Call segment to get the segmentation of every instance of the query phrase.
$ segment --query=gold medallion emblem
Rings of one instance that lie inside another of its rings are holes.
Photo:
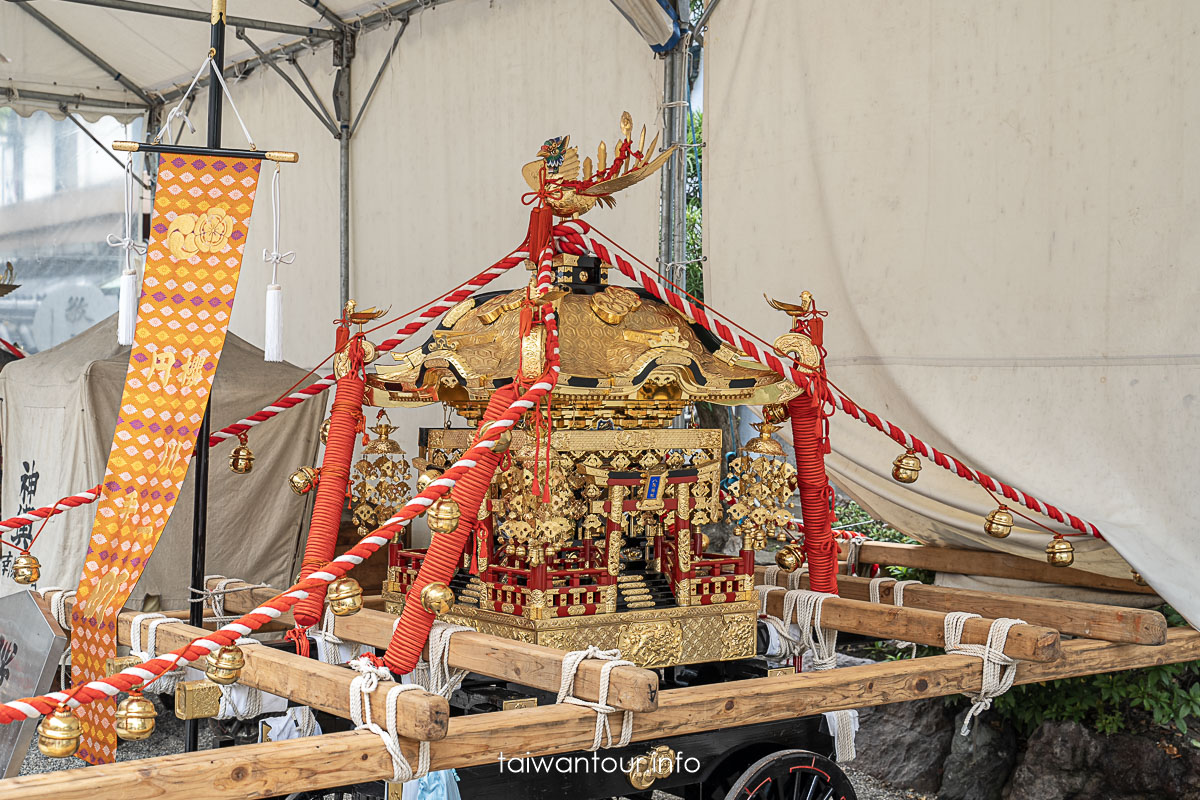
[[[602,292],[596,293],[590,296],[590,304],[593,311],[599,319],[610,325],[615,325],[619,323],[630,313],[641,305],[641,299],[636,292],[624,287],[609,286]]]
[[[175,217],[169,224],[167,234],[167,246],[173,257],[184,262],[202,253],[214,253],[223,251],[236,224],[223,207],[215,206],[200,214],[182,214]]]

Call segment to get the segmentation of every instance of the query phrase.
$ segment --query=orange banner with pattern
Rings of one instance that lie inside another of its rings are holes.
[[[76,684],[104,677],[107,659],[117,654],[117,617],[144,568],[175,505],[196,444],[229,323],[261,164],[259,160],[210,155],[162,154],[160,161],[138,318],[118,420],[72,618],[72,682]],[[86,704],[77,710],[85,734],[78,756],[90,763],[109,763],[115,756],[114,700]]]

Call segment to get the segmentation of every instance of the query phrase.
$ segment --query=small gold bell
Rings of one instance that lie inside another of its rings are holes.
[[[205,673],[207,678],[214,683],[221,685],[230,685],[237,682],[245,662],[244,655],[238,645],[226,645],[206,656],[206,666]]]
[[[438,499],[428,508],[427,519],[430,530],[436,534],[444,534],[453,532],[457,527],[462,513],[457,503],[447,494]]]
[[[778,425],[789,419],[790,415],[787,405],[782,404],[770,404],[762,406],[762,418],[767,422]]]
[[[802,559],[793,546],[786,546],[777,551],[775,557],[775,561],[781,570],[787,573],[791,573],[800,566]]]
[[[983,528],[984,532],[995,538],[1004,538],[1010,535],[1014,522],[1014,518],[1007,506],[1001,505],[987,515]]]
[[[507,426],[501,431],[491,449],[494,453],[502,453],[507,451],[511,447],[512,435],[511,426]],[[480,430],[480,438],[484,437],[495,424],[495,422],[488,422],[483,425]]]
[[[892,468],[892,476],[898,483],[911,484],[917,481],[922,466],[919,458],[911,448],[894,460]]]
[[[425,490],[433,481],[441,477],[442,471],[436,468],[429,468],[422,471],[417,480],[417,489],[418,493]]]
[[[17,584],[29,585],[37,582],[40,578],[40,562],[36,557],[26,551],[17,556],[13,563],[13,579]]]
[[[239,444],[232,449],[229,458],[229,464],[231,471],[237,474],[246,474],[251,472],[254,460],[254,454],[247,445],[247,435],[244,433],[238,435]]]
[[[128,696],[118,704],[116,711],[116,733],[120,739],[128,741],[140,741],[149,738],[155,730],[157,713],[152,701],[144,697],[139,687],[132,690]]]
[[[1138,571],[1131,570],[1132,579],[1137,585],[1142,586],[1148,586],[1148,584]]]
[[[422,606],[430,613],[440,616],[449,612],[453,606],[455,599],[453,591],[444,584],[435,582],[426,585],[423,589],[420,597]]]
[[[1068,541],[1060,536],[1055,536],[1046,546],[1047,561],[1051,565],[1057,567],[1068,567],[1073,564],[1074,556],[1074,549],[1072,544]]]
[[[350,616],[361,610],[363,606],[363,592],[361,586],[355,579],[348,577],[342,577],[329,584],[326,597],[331,611],[336,616]]]
[[[706,534],[701,534],[701,549],[702,553],[707,553],[710,542],[710,537]]]
[[[53,713],[43,718],[37,727],[38,750],[45,756],[55,758],[65,758],[74,755],[79,748],[81,736],[81,725],[77,717],[64,705],[59,705]]]
[[[327,439],[331,424],[331,419],[326,418],[324,421],[320,429],[320,440],[322,444],[327,444]]]
[[[319,471],[311,466],[304,466],[295,471],[289,478],[289,484],[292,491],[298,495],[303,495],[313,490],[319,482]]]

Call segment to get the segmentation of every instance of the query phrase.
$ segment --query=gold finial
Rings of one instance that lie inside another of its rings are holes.
[[[223,24],[227,22],[226,6],[227,4],[226,0],[212,0],[212,6],[210,20],[211,25]]]

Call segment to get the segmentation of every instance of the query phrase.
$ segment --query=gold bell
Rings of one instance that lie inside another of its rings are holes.
[[[425,490],[431,483],[442,475],[442,471],[436,468],[429,468],[422,471],[417,480],[417,489],[418,493]]]
[[[320,431],[320,440],[322,444],[327,444],[327,440],[332,420],[327,418],[322,424]]]
[[[904,484],[911,484],[917,481],[922,466],[919,458],[911,448],[894,460],[892,467],[892,475],[895,480]]]
[[[1073,564],[1074,556],[1074,547],[1069,541],[1059,536],[1055,536],[1047,545],[1045,549],[1048,563],[1052,566],[1059,567],[1068,567]]]
[[[205,673],[207,678],[214,683],[221,685],[230,685],[237,682],[245,662],[244,655],[238,645],[227,645],[207,655]]]
[[[455,599],[453,591],[444,584],[435,582],[427,584],[423,589],[420,598],[422,606],[430,613],[440,616],[449,612],[453,606]]]
[[[709,547],[710,541],[710,537],[706,534],[701,534],[701,550],[702,554],[707,552]]]
[[[1138,571],[1132,570],[1131,571],[1132,580],[1138,585],[1141,586],[1148,586],[1148,584]]]
[[[787,405],[782,404],[770,404],[762,406],[762,418],[767,422],[778,425],[789,419],[790,415]]]
[[[79,748],[81,737],[81,725],[77,717],[64,705],[59,705],[53,713],[43,718],[37,727],[38,750],[45,756],[55,758],[65,758],[74,755]]]
[[[791,573],[800,566],[802,559],[793,546],[786,546],[777,551],[775,557],[775,561],[778,567],[786,573]]]
[[[289,478],[289,484],[292,491],[298,495],[303,495],[313,490],[317,485],[319,481],[319,471],[311,466],[304,466],[295,471]]]
[[[503,431],[501,431],[491,449],[494,453],[503,453],[510,449],[512,438],[511,426],[507,426]],[[481,428],[479,434],[481,438],[486,436],[491,428],[495,425],[495,422],[487,422]]]
[[[995,538],[1005,538],[1011,534],[1014,518],[1007,506],[1001,505],[987,515],[983,528],[984,532]]]
[[[430,530],[436,534],[444,534],[453,532],[457,527],[462,513],[457,503],[447,494],[438,499],[428,508],[427,519]]]
[[[152,701],[144,697],[140,687],[132,690],[128,696],[118,704],[116,711],[116,733],[119,738],[126,741],[140,741],[149,738],[155,730],[157,713]]]
[[[350,616],[361,610],[363,606],[363,591],[360,585],[355,579],[348,577],[342,577],[329,584],[327,591],[327,599],[330,609],[335,616]]]
[[[35,583],[40,579],[40,562],[36,557],[26,551],[17,556],[13,563],[13,579],[17,584],[27,585]]]
[[[232,449],[229,458],[229,466],[232,472],[236,474],[246,474],[251,472],[255,456],[247,444],[247,435],[244,433],[238,435],[239,444]]]

